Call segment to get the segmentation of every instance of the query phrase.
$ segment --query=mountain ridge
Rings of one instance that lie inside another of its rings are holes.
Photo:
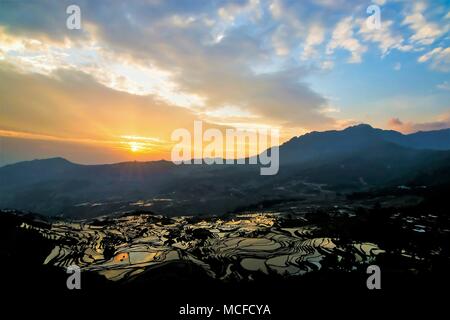
[[[124,162],[112,164],[84,165],[74,163],[59,157],[47,159],[21,162],[0,168],[0,208],[10,208],[40,212],[48,214],[106,214],[115,210],[131,210],[134,203],[142,203],[168,214],[225,213],[237,207],[269,199],[306,198],[320,197],[325,191],[329,194],[365,191],[375,188],[407,184],[415,180],[432,184],[441,172],[446,175],[450,156],[450,130],[440,130],[425,134],[413,135],[414,139],[395,131],[375,129],[368,125],[359,125],[336,131],[314,132],[292,139],[278,147],[280,152],[280,169],[277,176],[259,176],[259,166],[245,165],[176,165],[166,160],[143,162]],[[422,149],[424,143],[437,135],[439,139],[427,149]],[[102,208],[103,203],[110,204]],[[448,149],[441,149],[448,144]]]
[[[341,130],[312,131],[299,136],[295,136],[278,146],[280,148],[302,141],[319,138],[322,139],[328,136],[337,135],[344,135],[348,134],[359,135],[364,134],[365,143],[368,138],[382,140],[396,144],[401,146],[415,149],[442,150],[450,150],[450,128],[426,131],[419,131],[412,133],[406,134],[393,130],[388,130],[372,127],[370,124],[362,123],[361,124],[350,126]],[[140,164],[156,164],[173,163],[166,159],[146,161],[124,161],[113,163],[83,164],[74,162],[62,157],[52,157],[39,159],[27,160],[1,166],[0,169],[19,164],[32,163],[36,163],[44,161],[53,162],[57,162],[75,165],[84,166],[122,165],[139,163]],[[436,141],[437,137],[440,140]],[[357,138],[355,135],[353,138]]]

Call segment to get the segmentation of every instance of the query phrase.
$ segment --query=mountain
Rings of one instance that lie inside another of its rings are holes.
[[[352,126],[340,131],[311,132],[301,136],[293,138],[280,147],[280,158],[286,163],[293,162],[295,163],[314,159],[353,153],[363,149],[390,143],[407,148],[419,150],[450,150],[450,129],[446,129],[426,132],[419,132],[406,135],[396,131],[388,130],[376,129],[367,124],[359,124],[361,125]]]
[[[29,183],[39,182],[45,180],[50,180],[63,175],[72,170],[80,166],[62,158],[52,158],[48,159],[42,160],[25,161],[10,165],[7,165],[1,168],[1,184],[10,186],[19,185],[26,181]]]
[[[92,216],[117,212],[124,212],[144,208],[171,215],[200,214],[220,214],[261,202],[284,201],[288,199],[324,200],[333,201],[338,193],[348,193],[411,183],[433,184],[446,182],[450,160],[450,130],[423,132],[407,135],[394,131],[375,129],[368,125],[358,125],[338,131],[312,132],[292,139],[280,146],[280,170],[276,176],[260,176],[258,166],[226,165],[185,165],[177,166],[167,161],[145,162],[128,162],[105,165],[79,165],[61,158],[28,161],[0,167],[0,207],[34,211],[46,214],[72,216]]]
[[[52,158],[50,159],[36,160],[17,163],[0,168],[0,207],[9,207],[54,214],[63,213],[69,207],[85,202],[101,203],[106,200],[111,201],[127,199],[136,199],[155,195],[168,181],[172,180],[172,175],[179,169],[172,162],[166,161],[144,162],[128,162],[104,165],[80,165],[61,158]]]
[[[426,132],[422,131],[406,135],[401,134],[394,131],[382,131],[382,135],[384,136],[385,140],[393,142],[403,146],[418,149],[441,150],[450,150],[450,129],[444,129],[442,130],[428,131]]]
[[[292,139],[280,146],[280,161],[291,178],[295,176],[318,183],[324,183],[335,189],[350,191],[366,186],[371,187],[407,183],[418,176],[427,173],[444,170],[450,161],[450,129],[426,132],[420,132],[407,135],[391,130],[384,130],[373,128],[365,123],[338,131],[313,132]],[[433,182],[428,179],[429,183]]]

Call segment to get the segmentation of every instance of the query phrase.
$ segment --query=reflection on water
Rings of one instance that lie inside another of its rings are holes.
[[[57,244],[45,259],[44,264],[66,267],[75,264],[86,270],[96,272],[113,281],[132,279],[161,265],[179,261],[188,261],[199,266],[211,277],[219,279],[253,279],[255,274],[277,274],[281,276],[294,276],[320,269],[325,258],[331,256],[339,260],[344,255],[351,255],[356,263],[368,263],[377,255],[383,252],[377,245],[370,243],[355,243],[350,247],[341,248],[333,238],[314,237],[314,228],[310,225],[283,227],[278,214],[254,214],[236,215],[228,219],[211,218],[195,221],[189,217],[166,218],[166,217],[143,214],[78,223],[69,223],[63,222],[53,223],[50,229],[43,229],[23,223],[22,228],[34,228],[47,238],[55,240]]]

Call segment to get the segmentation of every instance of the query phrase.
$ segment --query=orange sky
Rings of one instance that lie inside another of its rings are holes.
[[[450,126],[450,87],[448,77],[450,70],[450,50],[449,45],[450,17],[448,5],[433,6],[431,1],[409,2],[376,1],[382,7],[384,25],[378,30],[368,29],[364,21],[367,17],[366,4],[360,1],[316,1],[254,0],[214,2],[200,1],[138,1],[120,5],[113,1],[106,6],[96,1],[80,1],[82,21],[80,30],[67,29],[67,1],[0,1],[0,165],[17,161],[60,156],[79,163],[107,163],[120,161],[169,159],[172,146],[171,133],[178,128],[192,129],[195,120],[201,120],[206,128],[268,128],[280,130],[280,143],[307,132],[340,129],[358,123],[368,123],[376,127],[394,129],[404,132],[445,128]]]

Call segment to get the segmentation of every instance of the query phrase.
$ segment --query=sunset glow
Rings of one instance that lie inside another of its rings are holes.
[[[403,313],[422,307],[427,313],[443,303],[437,300],[426,306],[421,296],[442,298],[442,288],[450,287],[450,217],[449,213],[450,175],[450,0],[101,0],[0,0],[0,229],[3,247],[2,284],[13,314],[25,310],[63,317],[79,310],[81,319],[95,310],[129,318],[144,310],[147,318],[211,319],[236,318],[297,319],[329,309],[332,320],[341,309],[345,318],[398,307]],[[421,303],[405,305],[393,298],[410,296]],[[353,306],[368,306],[362,313]]]
[[[68,30],[60,17],[67,11],[64,2],[2,2],[0,13],[0,83],[1,111],[0,138],[5,141],[7,157],[0,159],[3,164],[26,159],[64,156],[83,163],[100,163],[106,160],[123,161],[131,159],[152,160],[170,157],[171,133],[178,128],[190,129],[195,120],[202,120],[206,126],[223,130],[227,128],[280,128],[280,143],[307,132],[342,128],[359,123],[368,123],[379,128],[394,129],[405,133],[450,127],[450,95],[448,75],[450,68],[449,32],[450,28],[449,7],[443,4],[432,10],[431,1],[379,2],[382,7],[381,30],[370,30],[364,22],[367,17],[366,6],[353,4],[333,5],[333,1],[248,0],[235,2],[219,2],[209,5],[201,1],[186,13],[179,2],[162,1],[127,4],[126,15],[117,5],[105,13],[95,1],[81,5],[83,21],[81,30]],[[323,9],[333,14],[322,16]]]
[[[138,144],[140,143],[134,142],[129,142],[130,150],[133,152],[137,152],[141,150],[142,149],[140,145]]]

